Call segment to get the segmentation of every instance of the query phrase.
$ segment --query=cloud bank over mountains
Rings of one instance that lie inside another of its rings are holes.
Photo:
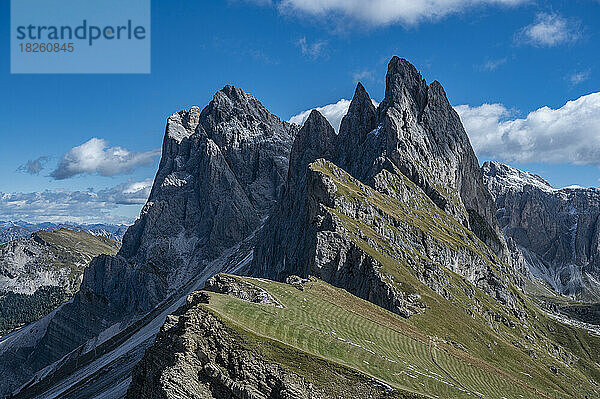
[[[122,205],[141,205],[145,203],[150,193],[152,185],[152,179],[147,179],[143,181],[123,183],[111,188],[94,191],[90,190],[84,191],[48,190],[39,192],[19,193],[0,193],[0,220],[25,220],[29,222],[66,222],[87,223],[94,222],[117,223],[128,223],[132,221],[127,218],[115,215],[111,211]]]

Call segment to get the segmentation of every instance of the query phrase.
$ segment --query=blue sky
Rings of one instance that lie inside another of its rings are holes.
[[[600,0],[426,0],[419,2],[384,0],[366,1],[308,0],[233,0],[220,2],[152,1],[152,62],[150,75],[11,75],[9,53],[9,1],[0,4],[0,51],[6,55],[0,65],[0,219],[131,221],[139,212],[148,185],[155,174],[167,116],[181,109],[206,105],[216,91],[229,82],[253,94],[272,112],[286,120],[303,111],[350,98],[359,79],[377,102],[383,97],[386,65],[394,54],[414,63],[428,81],[439,80],[463,119],[481,160],[496,159],[538,173],[558,187],[576,184],[584,186],[600,186],[600,94],[599,79]],[[64,154],[85,157],[90,153],[101,154],[99,163],[56,173]],[[126,150],[129,162],[114,169],[111,162]]]

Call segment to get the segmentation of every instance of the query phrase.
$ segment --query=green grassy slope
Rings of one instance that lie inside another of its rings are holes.
[[[428,397],[451,398],[537,398],[541,397],[558,398],[584,397],[584,392],[593,393],[593,388],[581,378],[578,385],[561,386],[568,382],[552,377],[542,364],[536,364],[527,356],[500,336],[486,330],[476,323],[452,314],[439,315],[437,310],[405,319],[316,279],[309,280],[303,291],[286,284],[257,279],[235,277],[263,288],[283,304],[283,308],[246,302],[230,296],[211,293],[209,304],[201,305],[239,333],[253,350],[316,383],[327,381],[338,365],[349,368],[405,393],[411,393]],[[447,327],[451,334],[462,335],[478,343],[475,350],[457,347],[441,338]],[[499,367],[481,355],[484,347],[495,355],[505,366]],[[492,350],[487,349],[486,343],[496,341]],[[318,365],[310,357],[320,359]],[[456,311],[448,307],[445,312]],[[344,398],[341,386],[340,396]],[[436,326],[428,326],[435,321]],[[435,334],[428,334],[433,329]]]
[[[391,195],[380,192],[359,182],[330,162],[320,160],[311,165],[311,169],[326,176],[335,186],[336,206],[327,209],[345,228],[344,235],[381,264],[381,270],[397,290],[407,294],[418,293],[427,307],[425,312],[402,322],[420,343],[412,348],[411,353],[424,353],[424,348],[441,357],[435,360],[446,369],[472,391],[485,393],[484,397],[527,397],[526,392],[532,397],[600,397],[599,383],[600,339],[586,331],[564,325],[549,317],[528,297],[514,285],[509,266],[505,264],[471,232],[436,206],[422,191],[400,173],[382,172]],[[426,237],[440,247],[471,254],[472,259],[484,261],[491,271],[506,284],[506,291],[513,300],[512,309],[472,284],[461,276],[434,260],[436,255],[422,251],[410,241],[391,244],[390,233],[394,237]],[[443,297],[421,281],[418,275],[423,264],[435,265],[446,277]],[[347,211],[358,207],[339,204],[358,204],[359,209],[377,209],[366,221]],[[433,390],[443,397],[449,397],[438,387]],[[381,342],[382,337],[375,337],[374,342]],[[458,363],[451,360],[457,357],[462,360]],[[386,231],[386,237],[377,231]],[[415,381],[416,386],[424,381]]]

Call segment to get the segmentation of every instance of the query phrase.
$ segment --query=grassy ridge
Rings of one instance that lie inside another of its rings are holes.
[[[600,339],[584,331],[563,325],[548,317],[522,292],[513,286],[505,271],[509,268],[471,232],[439,208],[417,187],[400,173],[381,172],[393,196],[381,193],[357,181],[345,172],[329,162],[317,161],[311,165],[311,169],[328,177],[336,186],[336,204],[344,202],[358,204],[360,209],[377,209],[369,224],[336,208],[327,208],[346,228],[345,236],[382,265],[382,270],[399,291],[419,294],[427,306],[426,313],[412,316],[407,323],[417,327],[418,331],[430,335],[434,357],[442,349],[485,371],[484,375],[461,371],[465,364],[448,362],[443,356],[438,363],[462,377],[457,380],[472,388],[473,392],[486,392],[485,397],[496,397],[490,375],[495,374],[501,379],[530,392],[536,397],[600,397],[597,385],[590,381],[599,381]],[[410,231],[405,237],[429,236],[442,247],[469,253],[487,264],[492,272],[506,281],[507,289],[516,300],[525,317],[518,318],[501,303],[443,265],[436,264],[426,252],[420,252],[410,241],[391,244],[388,237],[381,236],[377,231],[393,232],[395,237],[403,237],[399,228]],[[423,262],[436,265],[447,277],[448,300],[442,297],[417,279],[413,265]],[[507,398],[517,397],[515,392],[508,392]],[[353,209],[342,205],[339,209]]]
[[[271,306],[250,303],[225,295],[210,293],[210,302],[205,307],[256,344],[262,342],[257,348],[273,361],[287,366],[293,371],[298,372],[298,364],[294,358],[289,359],[289,351],[273,350],[273,343],[290,347],[298,353],[313,356],[335,365],[341,365],[373,378],[405,393],[411,393],[425,397],[456,398],[472,398],[481,395],[486,398],[534,398],[545,397],[558,398],[579,397],[573,392],[563,391],[530,373],[541,372],[530,362],[515,363],[519,377],[472,354],[454,347],[407,320],[318,280],[310,280],[302,291],[288,285],[269,281],[237,277],[265,289],[284,305],[282,309]],[[304,369],[305,377],[310,380],[322,378],[329,371],[320,367],[314,370]],[[503,343],[498,343],[504,356],[515,357],[517,350]],[[480,340],[487,334],[480,331]]]

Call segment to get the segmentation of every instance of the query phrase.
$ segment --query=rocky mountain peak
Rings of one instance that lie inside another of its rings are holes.
[[[294,141],[285,193],[280,205],[262,230],[251,268],[253,274],[281,279],[290,274],[305,276],[310,273],[332,281],[329,258],[327,267],[319,268],[319,258],[325,254],[328,240],[346,240],[339,237],[347,234],[336,219],[323,210],[338,205],[347,211],[353,206],[337,203],[330,177],[307,171],[308,165],[317,160],[317,168],[334,169],[333,174],[348,173],[347,179],[355,179],[358,185],[365,185],[365,191],[372,190],[390,194],[391,201],[407,201],[408,193],[394,189],[396,182],[408,180],[446,215],[472,231],[497,254],[507,255],[508,249],[495,220],[496,207],[491,196],[485,187],[477,159],[458,116],[448,101],[441,85],[436,81],[429,87],[414,66],[405,60],[394,56],[389,65],[385,100],[376,111],[362,83],[358,85],[347,114],[342,121],[339,135],[335,136],[333,129],[319,112],[313,110]],[[337,282],[351,291],[361,284],[349,281],[345,274]],[[364,268],[378,268],[376,261],[364,260]],[[362,257],[359,250],[355,248],[350,251],[354,260]],[[352,209],[353,216],[365,214],[366,209]],[[474,267],[468,264],[461,273],[468,276]],[[335,257],[341,250],[336,248],[329,254]],[[332,233],[336,238],[323,238]],[[347,267],[357,266],[350,261]],[[340,254],[339,262],[346,262]],[[386,180],[383,176],[396,176]],[[319,163],[319,157],[327,161]],[[353,270],[349,275],[357,276]]]
[[[255,97],[234,86],[228,85],[216,92],[211,102],[202,111],[200,118],[200,123],[206,131],[211,133],[210,137],[219,145],[235,144],[252,137],[269,136],[274,135],[280,137],[282,132],[270,130],[271,125],[280,125],[284,126],[288,124],[269,112]]]
[[[352,100],[347,113],[342,120],[339,134],[341,140],[346,140],[351,134],[354,138],[354,144],[359,144],[363,142],[367,134],[375,128],[377,124],[377,118],[376,109],[369,95],[361,83],[359,82],[357,86]]]
[[[379,147],[381,146],[376,143],[367,142],[368,135],[376,129],[377,125],[377,111],[369,95],[361,83],[358,83],[352,100],[347,113],[342,120],[339,134],[336,141],[336,153],[335,157],[336,163],[353,175],[360,178],[367,173],[366,170],[370,170],[374,159],[380,155]]]
[[[555,190],[548,181],[537,175],[529,172],[523,171],[502,163],[494,161],[486,161],[482,167],[482,171],[489,190],[495,196],[504,194],[508,191],[523,191],[528,186],[539,189],[543,191],[551,192]]]
[[[420,115],[423,111],[427,102],[427,97],[428,87],[425,80],[416,68],[410,62],[405,59],[394,56],[389,63],[386,78],[386,85],[385,98],[380,107],[380,112],[384,112],[389,106],[410,106],[415,114]]]
[[[290,150],[298,128],[274,116],[254,97],[233,86],[225,86],[202,111],[197,107],[177,112],[168,118],[161,160],[149,198],[138,219],[126,232],[120,252],[115,256],[97,256],[85,271],[79,292],[46,321],[46,326],[34,342],[27,342],[28,351],[35,351],[36,355],[24,366],[33,372],[39,370],[72,351],[110,326],[115,326],[108,334],[119,334],[121,330],[150,312],[159,304],[185,292],[190,283],[198,283],[225,264],[213,264],[233,248],[253,239],[253,234],[281,196],[287,173]],[[30,375],[12,375],[11,387],[1,387],[0,396],[23,383]],[[4,366],[7,354],[0,351],[0,374],[9,372]]]
[[[497,162],[486,162],[482,167],[486,183],[494,197],[498,208],[497,217],[500,226],[506,237],[514,242],[521,250],[532,274],[548,283],[555,290],[563,294],[587,300],[596,300],[600,292],[600,190],[589,188],[553,188],[543,177]]]
[[[327,119],[318,110],[312,110],[308,118],[298,133],[291,150],[290,157],[290,165],[288,173],[289,179],[288,186],[292,186],[297,180],[299,176],[305,174],[308,164],[319,158],[330,156],[333,144],[336,138],[336,134],[333,128]]]

